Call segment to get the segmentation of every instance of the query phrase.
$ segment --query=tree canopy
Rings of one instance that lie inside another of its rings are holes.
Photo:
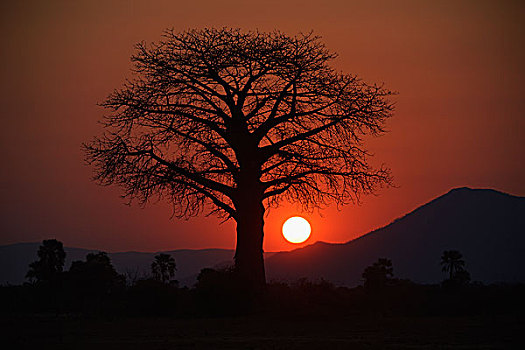
[[[117,183],[125,189],[125,195],[145,203],[153,196],[167,197],[180,217],[196,216],[209,204],[209,212],[236,218],[235,200],[243,189],[243,168],[257,167],[261,193],[266,205],[278,205],[280,201],[299,202],[307,210],[333,201],[340,204],[358,200],[361,194],[371,192],[378,186],[391,181],[386,168],[374,169],[368,164],[368,152],[362,147],[363,136],[367,134],[378,135],[384,132],[383,123],[391,114],[394,105],[386,98],[392,93],[379,85],[368,85],[356,76],[338,72],[328,64],[337,56],[324,47],[319,38],[310,33],[292,37],[277,31],[270,33],[246,32],[236,29],[203,29],[177,33],[167,30],[162,41],[150,45],[138,44],[133,58],[136,76],[121,89],[114,92],[102,105],[112,112],[104,119],[108,132],[85,147],[88,161],[96,166],[96,179],[104,184]]]
[[[381,85],[367,84],[354,75],[339,72],[329,64],[337,56],[327,49],[318,37],[310,33],[292,37],[278,31],[266,33],[224,28],[185,31],[180,33],[165,31],[163,40],[153,44],[138,43],[133,59],[135,76],[120,89],[112,93],[102,105],[110,111],[104,122],[107,132],[84,146],[87,161],[95,167],[95,179],[103,185],[118,184],[124,189],[124,196],[144,204],[153,198],[169,200],[176,216],[188,218],[204,211],[208,214],[216,214],[226,220],[233,218],[237,224],[236,270],[255,285],[263,286],[265,278],[262,252],[264,217],[265,210],[284,201],[301,204],[304,210],[322,207],[330,203],[343,204],[359,200],[361,195],[371,193],[391,181],[389,169],[372,167],[369,162],[369,154],[363,145],[364,136],[383,134],[385,121],[393,113],[393,104],[388,98],[392,93]]]
[[[42,244],[37,251],[38,260],[33,262],[29,265],[30,269],[25,276],[30,279],[35,279],[38,281],[50,281],[63,271],[63,268],[65,261],[66,254],[63,248],[63,243],[55,239],[50,239],[48,240],[43,240]]]

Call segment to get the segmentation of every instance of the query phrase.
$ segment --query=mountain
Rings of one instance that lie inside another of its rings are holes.
[[[148,274],[155,255],[162,253],[170,254],[175,260],[177,268],[176,277],[183,285],[191,286],[196,281],[196,277],[202,268],[226,264],[232,262],[234,251],[226,249],[207,249],[195,250],[183,249],[168,251],[151,253],[139,252],[127,252],[107,253],[111,260],[117,271],[131,276],[140,277]],[[41,243],[36,241],[35,243],[22,243],[0,246],[0,285],[5,284],[20,284],[25,281],[24,277],[28,270],[28,265],[37,259],[37,251]],[[78,248],[64,247],[66,254],[65,269],[69,269],[72,261],[79,260],[85,260],[85,256],[89,253],[98,252],[97,250],[90,250]]]
[[[463,254],[467,269],[471,274],[472,280],[486,282],[525,282],[525,197],[519,197],[492,190],[482,189],[459,188],[454,189],[409,213],[386,226],[344,244],[332,244],[321,242],[289,252],[280,252],[267,259],[266,264],[268,280],[287,280],[305,277],[312,279],[324,278],[340,285],[355,286],[361,282],[361,272],[380,257],[390,258],[393,263],[395,276],[423,283],[436,283],[444,278],[440,265],[440,257],[444,250],[458,250]]]

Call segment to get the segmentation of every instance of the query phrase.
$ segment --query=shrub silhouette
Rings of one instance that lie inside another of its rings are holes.
[[[255,300],[251,294],[253,290],[245,285],[239,277],[234,268],[217,269],[205,268],[199,273],[195,287],[196,302],[204,313],[215,315],[231,315],[247,313],[251,311],[254,305],[251,303]]]
[[[380,258],[370,266],[366,267],[362,275],[364,282],[364,286],[366,291],[376,292],[382,289],[387,286],[388,282],[392,279],[393,275],[393,269],[391,260],[384,258]]]
[[[111,263],[110,259],[104,251],[97,253],[91,253],[86,256],[86,261],[74,261],[70,269],[67,274],[67,283],[69,295],[73,299],[69,301],[88,312],[97,312],[110,297],[114,297],[118,293],[122,292],[125,286],[125,279],[123,275],[118,274]]]
[[[127,290],[127,306],[126,311],[130,314],[134,314],[150,316],[159,315],[172,315],[178,312],[179,289],[175,287],[158,280],[149,278],[151,279],[147,279],[139,280]]]

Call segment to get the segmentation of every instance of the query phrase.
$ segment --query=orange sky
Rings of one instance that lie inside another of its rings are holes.
[[[292,34],[312,30],[322,37],[327,46],[340,55],[334,63],[338,69],[355,74],[370,82],[384,82],[388,88],[398,91],[396,115],[388,124],[389,134],[367,144],[376,155],[375,161],[391,167],[398,188],[384,190],[376,197],[365,197],[361,206],[348,206],[339,211],[332,207],[320,213],[304,214],[312,222],[312,236],[304,245],[317,241],[344,242],[385,224],[456,186],[487,187],[525,196],[525,115],[525,39],[525,4],[521,1],[366,1],[243,1],[47,1],[1,2],[0,8],[2,47],[0,51],[0,97],[2,121],[0,148],[3,159],[0,175],[0,244],[38,240],[55,237],[68,245],[112,251],[133,250],[149,251],[173,249],[214,247],[233,248],[235,243],[234,223],[219,225],[217,219],[199,217],[186,222],[170,218],[170,208],[162,203],[150,205],[145,209],[125,206],[117,188],[99,187],[90,181],[91,169],[84,165],[80,145],[102,131],[97,123],[104,111],[95,105],[129,76],[129,58],[136,42],[158,40],[163,30],[172,27],[178,30],[208,26],[224,26],[265,31],[276,29]],[[291,206],[270,211],[266,221],[265,251],[292,249],[298,246],[284,242],[279,228],[287,217],[301,213]]]

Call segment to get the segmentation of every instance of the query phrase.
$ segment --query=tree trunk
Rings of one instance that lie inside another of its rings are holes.
[[[266,283],[262,243],[263,245],[264,212],[265,210],[262,201],[262,197],[250,191],[246,191],[236,206],[236,210],[238,215],[237,222],[237,241],[235,257],[235,270],[242,282],[249,291],[257,294],[264,291]]]
[[[263,203],[264,188],[260,180],[262,163],[259,153],[258,143],[248,131],[247,126],[244,122],[240,122],[232,124],[232,130],[236,138],[234,147],[239,164],[239,173],[236,180],[238,195],[234,201],[237,226],[237,240],[235,256],[235,272],[249,295],[256,295],[264,291],[266,284],[263,253],[264,219],[265,209]],[[240,117],[234,120],[242,121]]]

